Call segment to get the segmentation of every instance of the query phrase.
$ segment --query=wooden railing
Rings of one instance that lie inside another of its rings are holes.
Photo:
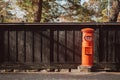
[[[120,56],[119,52],[120,46],[120,23],[40,23],[1,23],[0,26],[0,62],[1,68],[75,68],[79,65],[81,64],[81,41],[82,43],[81,36],[82,36],[81,29],[87,27],[95,29],[94,38],[94,64],[104,68],[114,66],[114,68],[118,68],[120,64]]]

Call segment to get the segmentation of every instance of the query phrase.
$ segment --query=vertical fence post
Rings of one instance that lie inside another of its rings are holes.
[[[54,61],[53,57],[54,59],[53,55],[54,57],[54,55],[53,51],[54,53],[54,32],[51,28],[50,30],[50,63]]]

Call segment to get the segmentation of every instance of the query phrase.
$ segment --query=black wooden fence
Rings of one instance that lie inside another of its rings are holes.
[[[120,55],[119,51],[120,47],[120,24],[118,23],[53,23],[55,24],[49,23],[38,24],[36,23],[32,24],[24,23],[9,24],[7,23],[5,24],[0,24],[0,68],[14,68],[31,69],[36,68],[34,69],[49,68],[77,68],[81,63],[81,37],[82,35],[80,30],[83,28],[90,27],[95,29],[95,33],[94,34],[95,38],[94,43],[94,60],[95,66],[102,68],[110,68],[119,69],[120,65]]]

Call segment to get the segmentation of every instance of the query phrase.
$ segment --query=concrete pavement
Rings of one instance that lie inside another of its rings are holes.
[[[15,73],[17,72],[13,73],[13,72],[11,73],[0,73],[0,80],[120,80],[120,72],[94,72],[90,73],[86,72],[87,73],[83,72],[78,73],[72,72],[61,72],[63,73],[59,72],[39,72],[41,73],[37,72],[33,72],[29,73],[31,72],[27,73],[28,72],[22,73]]]

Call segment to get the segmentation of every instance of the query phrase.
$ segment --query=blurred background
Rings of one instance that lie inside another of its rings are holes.
[[[39,22],[43,23],[46,22],[118,22],[120,21],[120,17],[119,13],[120,9],[120,0],[0,0],[0,22],[8,22],[6,23],[13,22],[30,22],[28,23]]]

